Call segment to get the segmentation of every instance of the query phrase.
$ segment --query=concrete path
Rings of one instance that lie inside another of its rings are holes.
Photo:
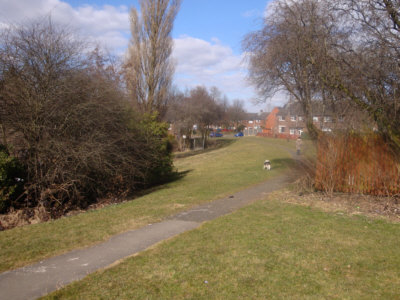
[[[73,251],[65,254],[41,261],[35,264],[0,274],[0,299],[4,300],[23,299],[34,299],[56,290],[74,281],[80,280],[90,273],[109,266],[117,261],[142,251],[159,242],[200,226],[202,222],[208,221],[232,212],[248,204],[264,197],[271,192],[283,187],[293,179],[288,175],[282,175],[265,182],[234,194],[229,197],[196,207],[188,211],[180,213],[156,224],[151,224],[142,228],[126,232],[112,237],[106,242],[87,248]]]

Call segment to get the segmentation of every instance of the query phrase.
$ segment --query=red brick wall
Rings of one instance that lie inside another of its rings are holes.
[[[298,135],[291,135],[287,133],[288,134],[278,133],[269,133],[262,132],[264,133],[258,133],[257,136],[264,137],[276,138],[285,139],[290,139],[294,140],[298,138]]]
[[[279,111],[279,108],[274,108],[268,116],[265,122],[265,128],[263,131],[263,133],[274,133],[275,129],[277,126],[277,118],[276,116]]]

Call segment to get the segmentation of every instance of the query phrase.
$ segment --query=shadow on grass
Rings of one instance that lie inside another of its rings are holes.
[[[169,184],[182,179],[188,175],[189,173],[193,171],[194,170],[187,170],[180,172],[176,171],[171,174],[168,178],[151,187],[146,188],[138,191],[129,197],[132,199],[135,199],[152,193],[160,190],[168,188]]]
[[[272,159],[271,162],[271,168],[274,169],[284,169],[288,168],[290,169],[295,168],[297,164],[295,160],[292,158],[279,158],[275,159]]]
[[[193,156],[201,154],[206,153],[223,148],[228,146],[236,142],[238,140],[232,139],[227,139],[221,138],[223,139],[217,138],[219,139],[212,139],[211,142],[215,142],[215,144],[213,145],[209,145],[209,147],[205,149],[196,150],[192,150],[187,152],[180,153],[180,152],[175,153],[174,156],[175,159],[179,159]]]
[[[189,174],[189,173],[193,171],[191,168],[190,170],[180,171],[182,172],[176,171],[162,184],[167,184],[172,182],[177,181],[183,178]]]

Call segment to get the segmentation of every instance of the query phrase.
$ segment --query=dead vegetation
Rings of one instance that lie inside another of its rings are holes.
[[[19,209],[11,208],[10,209],[7,214],[0,214],[0,231],[28,225],[38,224],[49,221],[54,218],[44,206],[39,206],[34,208],[23,208]],[[100,209],[110,205],[125,202],[127,201],[127,199],[121,198],[104,198],[96,200],[96,202],[89,205],[84,209],[82,208],[75,208],[68,211],[64,216],[65,217],[73,216],[82,213],[92,210]]]
[[[315,161],[305,158],[298,161],[296,173],[301,175],[291,186],[283,190],[275,192],[273,196],[284,202],[306,206],[319,209],[326,212],[330,212],[339,214],[354,215],[363,215],[375,218],[381,218],[393,222],[400,222],[400,195],[382,196],[370,195],[359,193],[350,193],[336,192],[332,189],[326,189],[319,192],[315,186]]]
[[[391,222],[400,222],[400,197],[382,197],[357,194],[353,194],[335,193],[331,195],[320,192],[315,192],[309,193],[299,192],[295,189],[287,189],[273,193],[273,197],[279,199],[284,202],[294,204],[315,208],[328,212],[339,214],[354,215],[362,215],[375,218],[379,218],[387,220]]]
[[[382,218],[392,222],[400,222],[400,194],[371,195],[364,193],[339,192],[334,188],[329,180],[318,184],[326,184],[325,188],[321,189],[316,189],[316,167],[318,164],[316,155],[305,155],[298,159],[295,167],[295,174],[300,174],[297,180],[286,189],[274,193],[273,196],[284,202],[306,206],[319,209],[323,211],[349,215],[363,215],[375,218]],[[312,143],[306,143],[305,152],[312,154],[315,150],[316,145]]]

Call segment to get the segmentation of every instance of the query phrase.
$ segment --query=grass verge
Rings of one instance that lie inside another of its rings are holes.
[[[26,265],[33,262],[78,248],[88,246],[106,240],[112,235],[159,221],[168,216],[187,209],[196,205],[214,200],[268,179],[283,172],[291,162],[289,154],[281,149],[281,144],[295,148],[294,145],[278,140],[258,138],[244,138],[226,147],[210,152],[177,160],[175,164],[179,172],[186,175],[179,180],[163,186],[146,195],[124,203],[103,208],[45,223],[26,226],[0,232],[0,271],[5,271]],[[262,171],[262,164],[265,159],[272,159],[273,169],[269,172]]]
[[[48,296],[46,299],[327,299],[398,299],[400,292],[400,229],[399,225],[364,218],[326,213],[301,206],[283,203],[276,199],[258,202],[235,213],[204,224],[201,228],[183,234],[129,259],[114,267],[88,276],[84,279]]]

